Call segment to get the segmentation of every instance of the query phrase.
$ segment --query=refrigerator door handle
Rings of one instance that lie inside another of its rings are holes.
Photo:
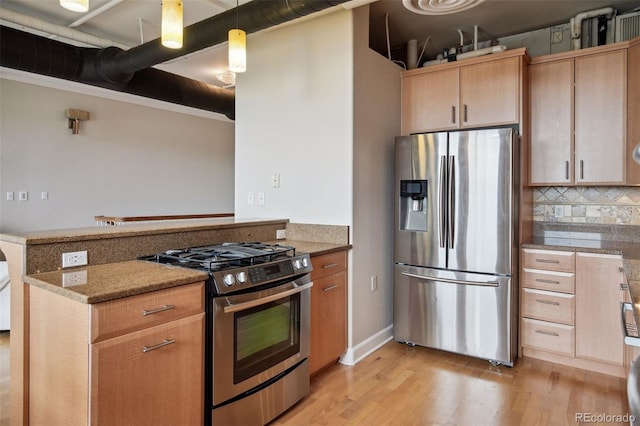
[[[440,165],[440,198],[439,221],[439,244],[441,248],[444,248],[446,243],[445,233],[446,231],[446,222],[445,218],[446,214],[445,209],[447,203],[446,172],[446,157],[442,154]]]
[[[499,281],[473,281],[459,280],[447,278],[439,278],[410,273],[408,272],[402,272],[401,274],[408,277],[441,282],[455,284],[471,285],[493,287],[499,287]]]
[[[454,220],[455,216],[455,156],[450,156],[449,161],[449,168],[448,173],[449,177],[448,188],[448,234],[449,248],[452,249],[454,248],[455,226]]]

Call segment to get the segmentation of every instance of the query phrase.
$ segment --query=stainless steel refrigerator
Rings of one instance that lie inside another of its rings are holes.
[[[395,156],[394,318],[394,337],[396,341],[459,353],[489,360],[493,363],[512,366],[517,350],[517,254],[519,153],[516,134],[512,127],[443,133],[423,134],[396,138]]]

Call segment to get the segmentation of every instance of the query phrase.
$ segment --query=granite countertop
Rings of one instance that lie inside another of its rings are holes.
[[[24,282],[53,292],[80,302],[90,304],[97,303],[192,283],[208,279],[208,274],[202,271],[138,260],[113,263],[84,267],[74,268],[23,276]],[[79,283],[74,285],[67,282]]]
[[[240,226],[287,223],[289,219],[274,219],[252,218],[241,219],[237,218],[219,218],[217,219],[200,219],[165,221],[153,223],[131,224],[116,226],[101,226],[26,232],[13,234],[0,234],[0,240],[22,244],[42,244],[78,241],[108,239],[116,237],[124,237],[138,235],[155,235],[168,234],[183,231],[192,231],[216,229],[236,228]]]
[[[206,280],[209,276],[206,272],[180,267],[161,264],[139,260],[126,261],[85,267],[72,268],[23,276],[25,283],[48,290],[83,303],[93,304],[153,291]],[[351,245],[288,240],[279,240],[270,242],[296,247],[296,253],[309,253],[311,257],[349,249]],[[68,284],[71,280],[80,284]]]

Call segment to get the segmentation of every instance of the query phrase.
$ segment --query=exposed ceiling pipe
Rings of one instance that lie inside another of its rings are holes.
[[[612,7],[603,8],[584,12],[578,14],[570,20],[571,34],[573,41],[573,50],[577,50],[581,49],[582,20],[603,15],[613,15],[614,11]]]
[[[102,6],[90,12],[85,14],[79,19],[75,21],[68,25],[71,28],[77,27],[110,9],[123,1],[124,0],[110,0],[109,2]]]
[[[185,42],[182,49],[177,50],[167,49],[162,46],[159,38],[125,51],[117,47],[111,46],[102,49],[82,48],[55,41],[4,26],[0,26],[0,66],[51,76],[140,95],[224,114],[233,119],[235,115],[235,92],[150,68],[155,65],[225,42],[228,29],[236,26],[236,10],[234,9],[186,27],[184,31]],[[348,1],[344,0],[276,0],[264,1],[256,0],[241,6],[238,10],[240,27],[249,34],[308,15]]]
[[[17,29],[27,28],[44,34],[48,34],[55,38],[60,38],[81,43],[86,46],[103,47],[114,46],[123,49],[128,49],[131,47],[110,40],[98,37],[70,28],[50,23],[40,19],[16,12],[0,7],[0,20],[12,25],[8,25]]]

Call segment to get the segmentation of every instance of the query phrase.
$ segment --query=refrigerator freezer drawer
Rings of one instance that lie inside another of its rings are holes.
[[[522,346],[570,356],[574,357],[575,351],[574,339],[575,333],[575,327],[573,326],[559,324],[525,318],[522,318]]]
[[[515,306],[515,296],[511,277],[464,273],[398,265],[394,265],[394,338],[398,341],[444,350],[490,360],[512,366],[516,353],[516,340],[517,318]]]

